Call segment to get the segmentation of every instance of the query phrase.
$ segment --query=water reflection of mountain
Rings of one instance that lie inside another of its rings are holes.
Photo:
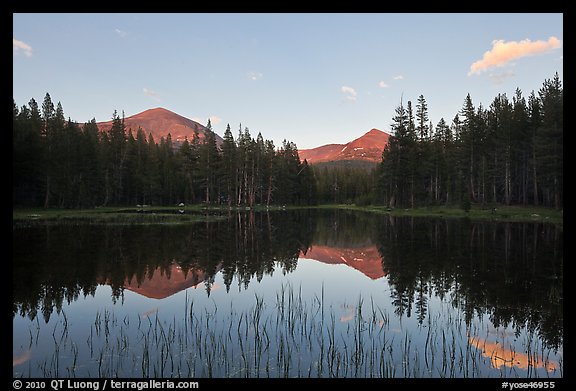
[[[189,288],[198,288],[209,277],[206,272],[201,269],[184,270],[179,264],[175,263],[165,269],[159,267],[148,271],[144,277],[139,279],[136,275],[128,276],[123,284],[123,288],[149,298],[163,299]],[[299,258],[305,258],[331,265],[342,264],[357,270],[369,278],[375,280],[387,275],[383,269],[382,258],[375,245],[366,247],[354,248],[340,248],[324,246],[318,246],[313,244],[309,249],[300,252]]]
[[[167,268],[159,267],[148,271],[143,278],[139,278],[135,275],[127,276],[123,284],[123,288],[149,298],[158,299],[163,299],[189,288],[202,288],[201,284],[210,278],[205,271],[201,269],[184,270],[180,265],[174,263]],[[305,258],[328,264],[343,264],[357,270],[370,279],[377,279],[385,276],[381,257],[376,246],[356,248],[336,248],[324,246],[317,246],[313,244],[309,249],[300,252],[299,258]]]
[[[34,318],[40,313],[46,321],[67,302],[75,301],[81,296],[94,294],[98,285],[104,282],[112,287],[113,299],[119,299],[126,288],[150,297],[165,297],[189,286],[202,287],[209,295],[214,286],[215,275],[221,272],[224,283],[223,289],[230,290],[233,283],[244,289],[251,281],[264,279],[278,269],[291,273],[302,256],[326,263],[344,263],[371,278],[386,277],[391,289],[391,300],[398,316],[415,316],[421,323],[426,319],[428,299],[434,295],[448,301],[463,311],[469,322],[475,315],[488,316],[495,326],[511,324],[518,328],[525,327],[540,334],[549,346],[560,346],[563,342],[563,232],[558,226],[539,223],[521,223],[473,222],[457,219],[390,218],[362,213],[302,210],[273,213],[232,214],[228,220],[182,226],[132,226],[54,225],[13,229],[13,313]]]
[[[163,299],[173,295],[183,290],[194,287],[198,287],[207,277],[206,273],[202,270],[192,270],[186,271],[180,266],[176,264],[172,264],[167,271],[161,268],[157,268],[150,271],[144,279],[140,280],[135,276],[127,277],[123,286],[123,288],[139,294],[146,297],[156,299]]]
[[[377,279],[383,277],[387,274],[384,268],[382,256],[374,240],[377,236],[377,219],[372,215],[364,213],[352,213],[348,211],[334,210],[315,213],[315,229],[313,233],[312,245],[300,253],[300,258],[305,258],[328,264],[343,264],[360,272],[370,279]]]
[[[310,259],[328,264],[344,264],[359,271],[369,278],[374,280],[385,276],[386,274],[383,268],[382,256],[381,256],[376,245],[357,248],[347,248],[323,246],[313,244],[310,248],[300,253],[300,258]]]

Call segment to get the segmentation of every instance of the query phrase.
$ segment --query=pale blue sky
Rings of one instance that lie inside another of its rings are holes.
[[[470,93],[474,104],[488,106],[498,93],[505,93],[511,98],[517,86],[527,96],[557,71],[563,80],[563,15],[559,13],[477,14],[363,14],[357,13],[231,14],[130,14],[53,13],[55,14],[13,14],[13,97],[19,107],[34,97],[40,105],[47,91],[55,102],[61,102],[66,116],[78,122],[110,120],[115,109],[129,116],[150,108],[163,107],[203,123],[211,116],[214,131],[222,135],[228,122],[236,138],[240,123],[255,136],[259,132],[279,146],[284,138],[295,142],[299,148],[309,148],[328,143],[345,143],[376,127],[389,132],[395,108],[402,97],[415,103],[422,93],[428,104],[430,118],[435,125],[442,116],[449,123],[462,106],[465,96]],[[489,50],[494,54],[471,73],[471,65],[481,60]]]

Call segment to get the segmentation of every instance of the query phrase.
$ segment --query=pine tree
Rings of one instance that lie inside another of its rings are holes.
[[[194,174],[198,161],[197,151],[193,151],[188,139],[186,138],[178,150],[178,154],[180,163],[179,165],[181,173],[180,173],[183,183],[183,192],[182,196],[185,203],[195,203],[195,192]]]
[[[317,203],[316,182],[313,171],[308,164],[306,159],[300,164],[300,169],[298,174],[300,187],[299,192],[298,203],[301,205],[314,205]]]
[[[436,126],[436,134],[439,145],[439,149],[435,149],[440,156],[439,161],[439,170],[441,178],[439,179],[440,185],[439,193],[443,193],[443,201],[447,206],[452,202],[453,186],[453,180],[456,174],[453,161],[454,141],[452,131],[443,118],[442,117]]]
[[[81,165],[81,161],[82,157],[79,152],[79,148],[81,136],[80,126],[69,118],[63,130],[63,151],[62,156],[63,170],[61,178],[61,206],[70,208],[75,207],[79,207],[80,203],[79,195],[82,173],[79,169]],[[59,102],[57,112],[63,111]]]
[[[138,203],[138,191],[139,187],[138,172],[138,152],[137,143],[131,128],[128,129],[126,145],[126,166],[124,178],[124,202],[133,205]]]
[[[535,94],[533,90],[529,96],[528,107],[529,116],[528,125],[530,132],[530,142],[531,146],[530,155],[530,161],[532,185],[532,201],[535,206],[539,205],[539,185],[537,155],[539,130],[541,125],[541,117],[540,113],[541,109],[541,105],[540,101]]]
[[[120,118],[115,109],[112,118],[112,126],[108,132],[109,146],[109,159],[108,170],[111,201],[115,204],[119,204],[122,202],[123,188],[123,181],[125,173],[126,155],[126,131],[124,122],[124,118]]]
[[[301,168],[296,146],[291,142],[284,139],[282,145],[277,152],[276,157],[276,162],[274,172],[276,187],[275,198],[275,203],[284,205],[287,204],[293,204],[297,202],[298,196],[299,183],[298,174]]]
[[[200,158],[201,162],[200,167],[202,174],[203,181],[202,186],[205,196],[204,201],[208,204],[218,202],[217,185],[216,179],[219,172],[220,165],[218,149],[216,143],[215,135],[211,129],[211,122],[208,120],[203,142],[200,148]]]
[[[522,92],[518,87],[513,98],[512,137],[514,141],[512,145],[513,161],[513,174],[515,179],[513,183],[514,188],[513,193],[517,195],[516,202],[525,205],[529,202],[528,195],[529,191],[530,175],[529,164],[531,147],[530,136],[530,131],[528,115],[528,109],[525,98],[522,96]]]
[[[271,140],[265,140],[265,147],[263,165],[263,171],[264,183],[266,187],[266,205],[269,206],[272,201],[275,190],[275,186],[276,178],[274,171],[274,167],[276,155],[276,150],[274,144]]]
[[[101,190],[103,186],[102,175],[102,168],[103,162],[101,162],[99,157],[100,151],[99,130],[94,117],[90,122],[84,124],[82,128],[82,132],[80,144],[80,169],[82,177],[79,193],[80,193],[80,207],[93,207],[101,204],[103,195]]]
[[[44,151],[45,149],[45,160],[44,171],[46,180],[44,203],[44,208],[48,208],[50,205],[50,200],[52,181],[52,177],[55,171],[54,163],[55,161],[55,157],[54,148],[56,136],[56,130],[54,124],[55,109],[50,96],[47,92],[42,105],[42,112],[43,128],[42,133],[45,144]]]
[[[159,146],[155,141],[152,133],[148,133],[148,155],[146,162],[145,170],[147,178],[147,199],[150,204],[156,204],[161,203],[162,198],[161,175],[160,151]]]
[[[460,113],[463,117],[459,134],[459,150],[460,154],[459,159],[459,164],[460,174],[462,177],[462,183],[465,187],[468,194],[469,199],[475,200],[476,195],[475,176],[475,161],[476,157],[475,152],[476,121],[475,123],[476,112],[469,93],[467,95]]]
[[[250,190],[251,177],[253,174],[253,146],[254,142],[247,127],[245,127],[243,132],[240,127],[238,139],[237,140],[238,173],[238,186],[239,184],[237,204],[239,205],[246,204],[250,205],[250,200],[251,188]]]
[[[262,135],[259,131],[254,144],[254,169],[253,180],[252,178],[254,196],[253,197],[255,202],[260,204],[264,202],[264,172],[263,167],[264,163],[265,145],[264,140]]]
[[[428,107],[425,99],[423,95],[420,95],[417,102],[416,108],[416,112],[417,130],[420,141],[424,141],[428,139],[429,135],[429,131],[428,120],[429,122],[428,113]]]
[[[222,159],[222,163],[221,186],[223,199],[230,208],[236,198],[237,200],[237,176],[236,145],[229,124],[228,124],[225,131],[221,148]]]
[[[414,200],[413,196],[414,180],[416,140],[415,135],[413,118],[410,113],[410,110],[406,110],[402,103],[395,110],[395,114],[391,127],[394,132],[383,152],[383,161],[380,169],[384,186],[383,190],[386,204],[390,207],[413,205]],[[410,100],[407,108],[411,108]]]
[[[171,134],[169,132],[166,138],[161,137],[158,147],[160,180],[160,184],[162,191],[161,203],[164,205],[172,205],[176,203],[176,174],[178,170],[177,163],[174,155],[174,151]]]

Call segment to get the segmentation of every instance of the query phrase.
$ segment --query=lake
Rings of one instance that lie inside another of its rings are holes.
[[[471,221],[467,219],[397,217],[349,211],[310,210],[228,213],[220,220],[182,225],[109,225],[84,223],[13,225],[13,377],[195,377],[290,377],[499,378],[563,378],[563,227],[539,222]]]

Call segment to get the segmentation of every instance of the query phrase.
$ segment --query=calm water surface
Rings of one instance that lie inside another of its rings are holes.
[[[13,227],[13,377],[489,377],[563,377],[563,233],[560,227],[543,223],[473,222],[463,219],[397,218],[341,211],[286,211],[282,212],[233,214],[221,221],[186,225],[118,226],[84,224]]]

